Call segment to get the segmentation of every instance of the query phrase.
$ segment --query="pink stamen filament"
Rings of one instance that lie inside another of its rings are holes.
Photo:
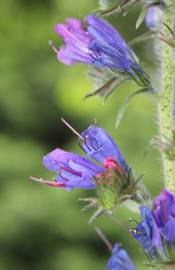
[[[58,166],[59,168],[60,169],[64,171],[66,171],[72,174],[76,175],[80,177],[82,177],[82,173],[78,172],[75,171],[70,168],[65,167],[63,163],[63,166],[62,163],[61,163],[54,161],[54,165]],[[68,180],[67,178],[66,180]]]
[[[60,169],[64,170],[65,171],[80,177],[82,177],[82,174],[78,172],[72,170],[66,167],[64,167],[60,165],[59,164]]]

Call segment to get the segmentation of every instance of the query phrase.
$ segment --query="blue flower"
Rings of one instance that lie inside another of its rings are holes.
[[[60,187],[65,189],[70,190],[74,188],[80,188],[91,189],[96,188],[96,185],[98,185],[98,179],[100,179],[100,184],[105,181],[104,177],[107,176],[107,181],[110,182],[110,179],[113,175],[113,171],[118,173],[122,177],[127,172],[127,166],[117,146],[113,141],[109,135],[101,128],[96,127],[95,125],[90,125],[81,135],[82,141],[82,148],[87,155],[89,157],[102,163],[101,165],[97,165],[90,160],[81,156],[68,152],[62,150],[58,148],[52,151],[43,157],[43,164],[48,170],[55,171],[57,174],[55,178],[55,182],[51,181],[44,180],[34,179],[51,186]],[[108,170],[112,170],[112,172],[108,172]]]
[[[133,229],[131,229],[132,235],[140,244],[143,249],[151,256],[149,257],[154,257],[153,244],[153,219],[152,214],[149,208],[145,206],[141,206],[140,208],[141,216],[141,222]]]
[[[88,33],[93,37],[89,44],[89,48],[92,53],[93,57],[92,64],[98,67],[107,67],[113,70],[118,70],[122,72],[128,72],[132,74],[134,73],[133,69],[135,69],[139,72],[141,72],[141,68],[137,64],[134,58],[133,52],[131,50],[126,44],[124,40],[120,35],[118,31],[105,21],[96,17],[97,16],[90,15],[86,17],[86,21],[88,25],[87,28]]]
[[[106,159],[112,158],[113,160],[117,160],[117,162],[124,172],[127,173],[129,169],[126,163],[123,158],[123,157],[115,143],[112,139],[103,129],[99,128],[98,128],[94,125],[90,125],[87,129],[83,131],[82,136],[84,138],[84,142],[81,146],[83,150],[87,155],[89,157],[94,159],[99,162],[105,162]]]
[[[112,256],[110,258],[107,263],[107,269],[110,270],[136,270],[136,269],[130,258],[125,250],[120,248],[118,244],[119,243],[116,243],[113,248],[112,252]]]
[[[145,206],[140,206],[141,214],[141,222],[137,224],[136,228],[131,228],[132,235],[140,244],[143,249],[147,254],[153,263],[165,264],[169,264],[175,261],[174,249],[175,245],[175,195],[166,189],[164,189],[158,196],[154,198],[153,202],[152,211]]]

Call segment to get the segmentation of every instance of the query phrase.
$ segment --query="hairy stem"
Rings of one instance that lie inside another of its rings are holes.
[[[174,69],[173,52],[173,48],[165,43],[166,42],[161,42],[161,78],[160,95],[158,105],[158,116],[159,130],[160,138],[161,142],[166,143],[167,141],[172,142],[173,138],[173,112],[174,78]],[[168,158],[164,152],[161,152],[163,165],[164,180],[165,186],[171,191],[175,192],[175,169],[174,162]],[[163,18],[164,25],[167,25],[173,30],[174,8],[167,8],[164,13],[164,20]],[[167,27],[164,26],[163,33],[165,36],[170,37],[170,33]]]

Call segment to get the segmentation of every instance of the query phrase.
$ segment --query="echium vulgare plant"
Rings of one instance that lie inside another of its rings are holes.
[[[88,204],[82,209],[87,210],[93,208],[97,209],[92,215],[90,222],[105,212],[107,217],[112,218],[116,208],[123,204],[135,210],[140,209],[140,217],[137,222],[134,218],[128,218],[128,224],[127,229],[130,234],[139,244],[147,267],[152,267],[156,269],[175,269],[175,138],[175,100],[174,96],[175,68],[174,58],[175,52],[175,34],[174,30],[175,20],[175,0],[112,0],[99,0],[100,8],[81,20],[71,18],[65,19],[63,24],[59,23],[54,26],[54,31],[63,41],[63,45],[58,49],[51,41],[51,46],[60,62],[66,65],[73,65],[77,63],[88,65],[91,75],[97,84],[97,89],[86,96],[101,95],[107,97],[117,86],[127,80],[134,81],[137,89],[135,93],[139,93],[149,91],[154,97],[157,114],[158,133],[152,141],[160,152],[162,163],[162,176],[164,183],[164,188],[159,195],[152,199],[144,185],[140,176],[136,176],[135,172],[126,162],[118,147],[109,135],[101,128],[95,125],[91,125],[80,134],[76,131],[63,119],[64,123],[78,136],[79,145],[87,157],[80,156],[57,148],[43,157],[43,164],[47,169],[55,172],[54,181],[33,177],[31,179],[47,185],[70,191],[75,188],[86,189],[92,189],[93,197],[80,199]],[[102,16],[107,15],[117,16],[120,12],[124,15],[137,4],[141,10],[140,14],[136,24],[138,28],[143,21],[149,30],[137,40],[142,41],[151,38],[158,44],[156,53],[159,57],[159,84],[153,82],[140,65],[138,59],[133,51],[116,29],[107,22]],[[107,242],[111,255],[106,266],[108,270],[134,270],[136,267],[125,250],[117,242],[113,247],[101,232],[100,237]]]

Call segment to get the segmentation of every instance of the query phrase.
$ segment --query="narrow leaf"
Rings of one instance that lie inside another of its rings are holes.
[[[144,88],[140,89],[135,92],[126,98],[126,99],[123,104],[120,108],[116,118],[116,128],[118,128],[120,124],[124,114],[130,102],[133,97],[142,93],[144,93],[150,91],[149,88]]]
[[[139,16],[136,22],[136,29],[138,29],[142,23],[147,12],[147,8],[145,7],[143,7],[140,14],[139,15]]]

